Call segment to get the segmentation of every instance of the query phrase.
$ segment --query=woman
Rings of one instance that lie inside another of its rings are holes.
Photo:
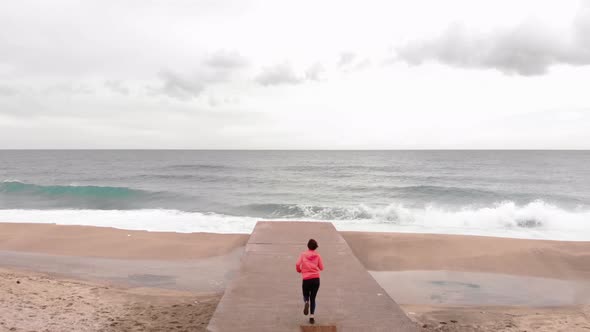
[[[296,271],[302,274],[303,281],[302,286],[304,301],[305,301],[304,308],[304,315],[308,315],[309,309],[311,314],[309,320],[311,324],[315,324],[314,315],[316,305],[315,300],[320,284],[320,273],[323,269],[323,263],[320,255],[315,251],[318,247],[317,242],[313,239],[309,239],[307,246],[309,250],[302,253],[296,263]]]

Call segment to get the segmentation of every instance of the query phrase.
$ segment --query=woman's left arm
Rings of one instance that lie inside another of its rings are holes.
[[[301,270],[302,256],[300,255],[296,263],[296,271],[299,273],[303,272]]]

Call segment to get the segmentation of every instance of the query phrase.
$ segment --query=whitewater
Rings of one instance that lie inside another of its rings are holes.
[[[0,151],[0,217],[0,222],[26,222],[100,226],[134,230],[185,232],[250,233],[258,220],[333,222],[339,231],[357,231],[456,234],[575,241],[590,241],[590,153],[583,151]]]

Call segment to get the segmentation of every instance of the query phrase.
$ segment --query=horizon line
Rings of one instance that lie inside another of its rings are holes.
[[[590,148],[585,149],[567,148],[562,149],[556,148],[535,148],[531,149],[527,148],[447,148],[440,149],[430,148],[415,148],[411,149],[407,148],[391,149],[273,149],[244,149],[222,148],[217,149],[203,148],[117,148],[14,148],[0,148],[0,151],[590,151]]]

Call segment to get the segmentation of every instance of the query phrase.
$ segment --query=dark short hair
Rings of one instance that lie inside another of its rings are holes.
[[[312,239],[310,239],[307,244],[307,246],[310,250],[314,250],[318,248],[318,245],[316,240]]]

